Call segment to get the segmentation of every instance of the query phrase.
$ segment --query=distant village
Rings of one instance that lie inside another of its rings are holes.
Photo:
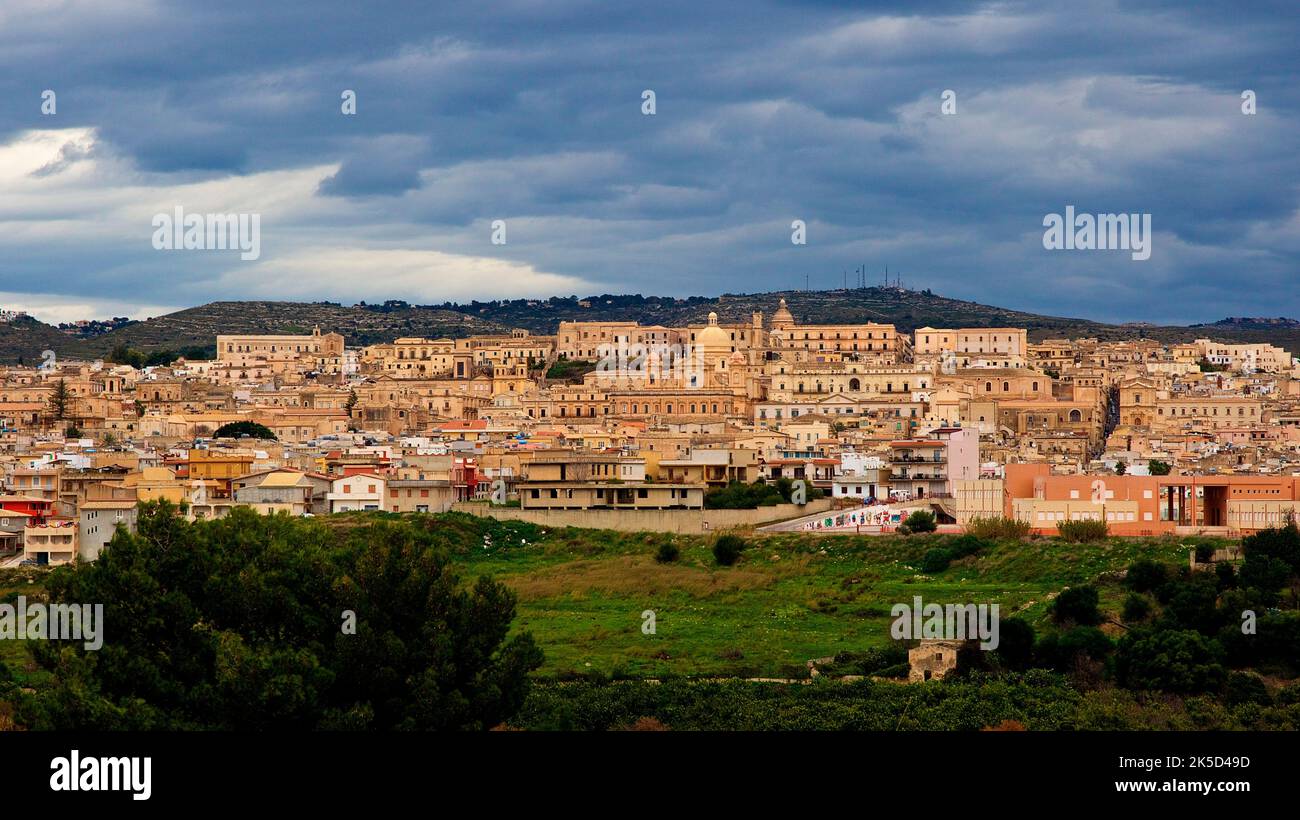
[[[749,523],[786,519],[794,529],[887,532],[918,507],[954,529],[975,518],[1004,516],[1049,533],[1063,520],[1103,520],[1115,536],[1195,532],[1235,535],[1278,525],[1300,504],[1300,365],[1286,350],[1266,344],[1051,339],[1031,344],[1024,328],[918,328],[908,335],[889,324],[800,324],[783,301],[739,324],[722,324],[715,315],[680,328],[611,321],[560,322],[554,335],[508,334],[449,339],[404,338],[354,349],[337,333],[216,336],[216,358],[149,367],[49,359],[39,366],[0,368],[0,566],[94,560],[118,526],[133,528],[139,502],[166,500],[191,519],[220,518],[237,506],[300,517],[362,511],[433,513],[451,510],[579,525],[597,515],[635,515],[639,528],[708,528],[712,494],[735,484],[784,482],[801,488],[791,504],[750,514]]]

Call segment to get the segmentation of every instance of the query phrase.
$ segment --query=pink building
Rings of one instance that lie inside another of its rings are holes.
[[[901,440],[890,442],[890,493],[899,498],[952,497],[954,481],[979,478],[979,451],[978,432],[972,428],[943,427],[932,430],[927,438]]]

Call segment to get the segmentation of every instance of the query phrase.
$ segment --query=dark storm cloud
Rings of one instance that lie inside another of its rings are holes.
[[[159,256],[148,245],[148,209],[178,203],[266,212],[266,260],[283,272],[329,248],[432,252],[504,261],[607,290],[685,295],[812,285],[839,286],[843,271],[865,264],[874,283],[887,264],[914,286],[1011,307],[1116,320],[1203,321],[1229,314],[1300,314],[1293,284],[1300,253],[1300,103],[1295,81],[1300,20],[1287,2],[1190,8],[1184,3],[803,2],[618,4],[556,0],[466,4],[313,2],[252,3],[72,2],[53,14],[35,0],[13,0],[0,11],[0,144],[24,159],[34,129],[60,129],[23,181],[3,176],[0,233],[0,293],[108,300],[148,282],[152,304],[180,304],[239,296],[220,259]],[[1045,251],[1041,219],[1068,206],[1087,212],[1151,212],[1156,236],[1151,260],[1137,263],[1122,253]],[[374,299],[437,296],[438,282],[405,272],[388,278],[382,265],[359,272]],[[491,245],[487,225],[498,218],[511,225],[508,245]],[[58,115],[40,116],[40,92],[58,91]],[[1258,94],[1258,115],[1242,115],[1240,93],[1249,87]],[[789,244],[793,219],[809,224],[808,245]],[[938,113],[943,90],[957,91],[957,115]],[[343,89],[357,92],[357,116],[339,113]],[[657,115],[640,114],[642,90],[657,93]],[[554,283],[519,280],[521,294]],[[340,293],[322,277],[320,299]]]

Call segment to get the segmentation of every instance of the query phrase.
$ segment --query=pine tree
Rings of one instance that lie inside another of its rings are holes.
[[[50,409],[56,421],[62,421],[67,418],[72,401],[72,397],[67,388],[66,382],[59,378],[54,387],[54,391],[49,400]]]

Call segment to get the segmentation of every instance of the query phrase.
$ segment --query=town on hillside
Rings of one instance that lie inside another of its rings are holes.
[[[93,561],[118,527],[133,528],[138,502],[167,499],[191,519],[220,518],[237,506],[301,517],[364,510],[404,513],[463,512],[575,525],[697,532],[724,521],[791,530],[891,533],[919,509],[953,532],[975,518],[1006,517],[1051,534],[1061,521],[1104,520],[1111,535],[1212,534],[1233,537],[1284,523],[1300,501],[1300,361],[1269,344],[1052,339],[1030,344],[1022,327],[918,328],[908,335],[889,324],[797,324],[783,300],[743,323],[723,324],[715,316],[676,328],[625,321],[564,321],[548,336],[525,331],[451,339],[404,338],[354,349],[340,334],[216,336],[216,358],[147,366],[56,359],[0,370],[0,560],[6,566]],[[746,503],[755,484],[781,486],[781,504]],[[720,508],[742,518],[710,518]]]

